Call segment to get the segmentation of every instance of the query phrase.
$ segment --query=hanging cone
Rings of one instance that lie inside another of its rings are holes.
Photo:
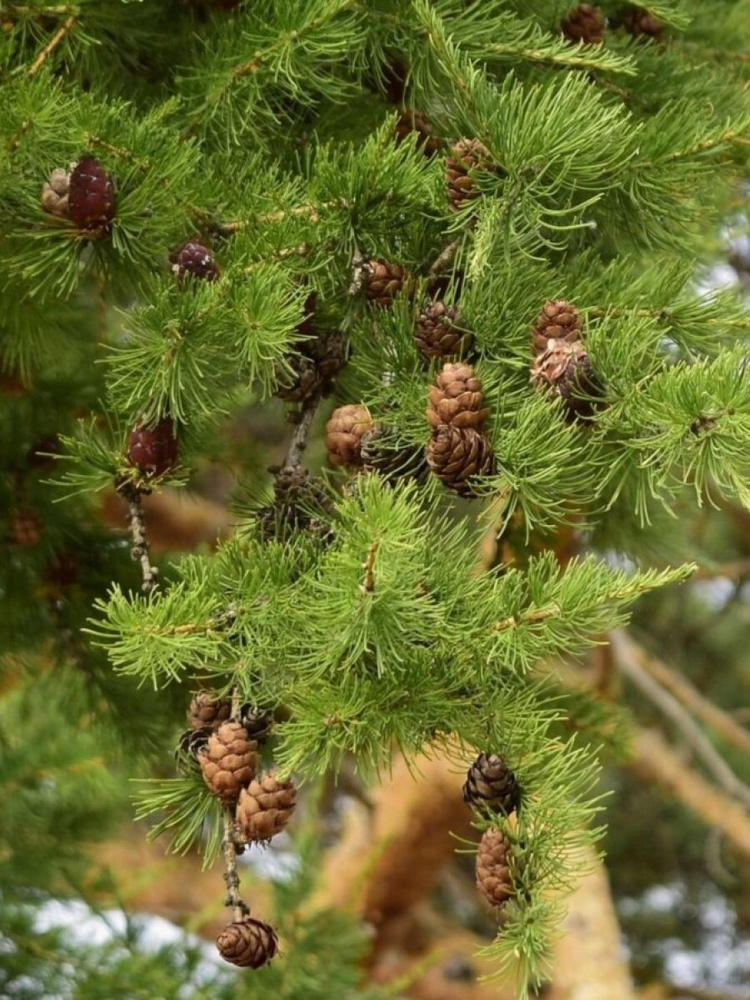
[[[467,779],[463,787],[463,796],[466,803],[475,809],[497,812],[507,815],[519,809],[521,800],[521,791],[514,774],[499,755],[482,753],[476,759],[467,772]]]
[[[483,401],[482,384],[475,374],[471,365],[460,363],[446,363],[437,377],[435,385],[430,388],[428,407],[426,413],[429,423],[436,429],[448,424],[462,428],[470,427],[479,428],[489,414],[489,410],[482,406]]]
[[[594,415],[604,404],[603,396],[604,387],[592,368],[588,354],[580,341],[551,340],[546,350],[534,360],[531,370],[531,381],[534,386],[560,396],[564,401],[567,419],[584,421],[591,420]]]
[[[226,926],[216,939],[217,947],[222,957],[228,962],[242,968],[258,969],[267,964],[274,958],[278,950],[278,938],[274,929],[269,925],[248,915],[240,921],[235,921]]]
[[[279,782],[274,774],[269,773],[251,782],[249,786],[241,791],[236,810],[236,821],[243,838],[249,842],[258,842],[267,841],[282,831],[287,825],[295,808],[297,791],[292,781]]]
[[[349,404],[335,409],[326,426],[326,447],[330,464],[340,467],[355,468],[361,466],[361,443],[363,436],[375,426],[368,409],[360,404]]]
[[[204,780],[211,791],[225,802],[230,804],[236,801],[242,788],[248,786],[254,777],[258,765],[257,742],[251,739],[244,727],[239,722],[226,722],[221,724],[209,739],[204,753],[200,754],[199,758]]]
[[[514,891],[511,876],[510,862],[512,847],[507,837],[500,831],[491,827],[483,835],[479,844],[476,859],[476,883],[479,891],[492,909],[500,907],[512,897]]]
[[[387,308],[393,305],[394,297],[400,292],[410,286],[411,282],[407,271],[403,266],[383,260],[374,259],[365,262],[362,266],[362,283],[366,297],[372,304],[383,308]]]
[[[458,211],[464,204],[480,195],[480,190],[476,187],[474,177],[477,172],[495,170],[488,150],[479,140],[472,138],[461,138],[451,149],[446,164],[446,183],[451,211]]]
[[[416,347],[425,358],[457,356],[465,356],[471,351],[474,341],[474,334],[463,325],[459,308],[455,305],[446,305],[442,300],[438,299],[428,303],[418,315],[415,331]]]
[[[478,495],[471,481],[474,476],[489,476],[495,472],[495,459],[490,440],[482,433],[472,428],[461,428],[451,425],[444,425],[435,431],[428,447],[427,460],[432,472],[450,489],[465,497],[470,498]]]
[[[216,728],[228,720],[231,714],[231,700],[217,697],[211,692],[202,690],[192,697],[188,711],[188,724],[195,729],[201,729],[205,727]]]

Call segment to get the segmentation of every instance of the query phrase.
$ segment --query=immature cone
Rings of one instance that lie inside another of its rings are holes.
[[[423,446],[412,446],[400,444],[395,429],[384,425],[377,425],[363,436],[361,443],[361,461],[363,469],[367,472],[380,474],[389,485],[394,485],[403,479],[410,478],[419,482],[423,481],[428,471],[425,450]]]
[[[490,410],[483,407],[482,384],[475,374],[472,366],[458,361],[458,363],[446,363],[437,377],[435,385],[430,387],[428,397],[427,419],[435,430],[449,423],[457,428],[479,427],[486,420]]]
[[[479,810],[489,810],[507,815],[519,809],[521,800],[521,791],[514,774],[499,755],[482,753],[476,759],[467,772],[467,779],[463,787],[463,798],[468,805]]]
[[[566,39],[574,43],[581,42],[588,44],[600,44],[604,38],[606,27],[606,21],[602,10],[597,6],[587,3],[583,3],[569,11],[561,23],[562,32]]]
[[[464,356],[470,352],[474,342],[474,334],[463,326],[460,311],[456,305],[446,305],[442,300],[438,299],[428,303],[418,315],[415,331],[416,347],[425,358],[456,356]]]
[[[476,859],[476,883],[478,889],[492,909],[500,907],[512,897],[514,891],[511,877],[510,860],[512,848],[510,842],[502,832],[494,828],[489,828],[483,835],[479,844]]]
[[[661,40],[664,28],[663,22],[647,10],[641,8],[637,8],[628,12],[624,17],[622,23],[625,28],[633,37],[646,39],[650,38],[657,42]]]
[[[86,231],[89,236],[98,239],[105,237],[108,233],[110,224],[115,215],[116,208],[114,186],[110,176],[98,161],[90,156],[85,156],[75,166],[70,175],[68,198],[68,215],[78,228]]]
[[[239,722],[229,722],[222,723],[209,739],[205,751],[198,756],[204,780],[211,791],[225,802],[232,803],[236,801],[242,788],[246,787],[254,778],[258,763],[257,742],[251,738],[243,726]]]
[[[574,305],[564,300],[547,300],[535,322],[532,332],[532,348],[536,354],[543,352],[548,347],[549,339],[561,339],[571,341],[579,340],[581,333],[581,324],[578,311]]]
[[[231,703],[230,699],[216,698],[212,692],[202,691],[192,697],[188,711],[188,721],[190,726],[195,729],[200,729],[206,727],[216,728],[228,720],[231,714]]]
[[[42,208],[48,213],[64,217],[68,217],[68,203],[70,175],[64,168],[54,168],[43,188],[41,199]]]
[[[564,400],[568,420],[590,420],[602,404],[603,386],[593,370],[586,349],[580,341],[566,341],[557,339],[549,342],[547,349],[537,356],[531,366],[531,381],[534,386],[553,392]]]
[[[197,240],[191,240],[184,244],[175,256],[172,270],[180,280],[190,277],[211,282],[216,281],[219,276],[219,269],[209,249]]]
[[[487,171],[494,168],[488,150],[479,140],[472,138],[462,138],[451,148],[446,165],[446,181],[451,210],[458,210],[468,201],[481,194],[475,185],[473,174],[478,171]]]
[[[464,428],[453,425],[443,425],[435,431],[427,449],[427,461],[432,471],[446,486],[462,496],[469,498],[478,495],[471,483],[472,477],[493,475],[495,468],[495,459],[490,440],[482,433],[471,427]]]
[[[140,471],[142,475],[150,477],[160,476],[173,468],[177,461],[178,445],[173,421],[168,417],[164,417],[153,427],[138,426],[130,434],[127,453],[127,460]]]
[[[398,145],[415,133],[417,137],[417,147],[421,149],[426,156],[432,156],[442,148],[443,142],[439,137],[434,135],[434,131],[428,119],[421,113],[404,107],[401,112],[395,128],[396,140]]]
[[[278,951],[278,936],[271,926],[257,919],[247,916],[226,926],[219,935],[216,942],[220,954],[226,961],[242,968],[258,969],[270,962]]]
[[[282,831],[288,823],[295,808],[297,791],[292,781],[279,782],[274,774],[269,773],[251,782],[249,786],[241,791],[236,810],[236,821],[242,837],[249,842],[267,841]]]
[[[378,259],[373,259],[365,262],[362,266],[362,283],[367,299],[375,305],[384,308],[392,306],[395,296],[409,285],[409,277],[405,268],[398,264]]]
[[[334,411],[326,426],[326,445],[329,461],[333,466],[355,468],[361,465],[361,444],[363,436],[375,426],[367,407],[357,404],[349,404],[338,408]]]

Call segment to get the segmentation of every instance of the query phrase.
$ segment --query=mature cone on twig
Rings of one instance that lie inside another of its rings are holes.
[[[197,240],[191,240],[184,244],[174,257],[172,269],[179,279],[192,278],[214,282],[219,278],[219,268],[210,250]]]
[[[326,445],[329,462],[334,466],[354,468],[361,466],[361,444],[363,436],[375,426],[367,408],[359,404],[349,404],[335,409],[326,426]]]
[[[42,207],[45,212],[63,217],[68,217],[68,202],[70,179],[70,174],[63,168],[56,168],[51,171],[49,179],[45,182],[42,192],[41,201]]]
[[[75,166],[70,174],[68,194],[68,215],[78,228],[85,231],[90,238],[101,239],[107,235],[116,210],[114,186],[109,174],[96,159],[90,156],[85,156]]]
[[[396,141],[398,145],[415,133],[417,137],[417,148],[421,149],[426,156],[432,156],[442,148],[443,143],[439,136],[434,135],[434,130],[428,119],[420,113],[411,109],[403,108],[395,126]]]
[[[289,370],[280,372],[278,378],[279,384],[275,394],[288,402],[302,402],[317,394],[328,395],[333,389],[333,379],[347,364],[347,340],[339,330],[327,330],[296,345],[297,353],[291,355],[288,359]]]
[[[126,459],[145,476],[152,477],[160,476],[173,468],[177,461],[178,445],[173,420],[165,416],[153,427],[138,426],[130,434]]]
[[[430,301],[418,315],[415,331],[416,347],[425,358],[456,356],[465,356],[471,351],[474,341],[474,334],[463,326],[459,308],[455,305],[447,305],[441,299]]]
[[[198,758],[206,784],[213,793],[227,803],[235,802],[242,788],[247,786],[254,778],[258,763],[257,742],[251,738],[241,723],[229,721],[221,724],[209,739],[205,750]]]
[[[600,44],[604,38],[606,27],[606,21],[602,10],[597,6],[587,3],[583,3],[569,11],[561,23],[562,32],[566,39],[574,43],[581,42],[588,44]]]
[[[436,429],[448,424],[461,428],[471,427],[478,428],[486,420],[490,410],[482,407],[483,399],[482,384],[475,374],[472,365],[460,363],[446,363],[437,377],[435,385],[430,387],[426,415],[432,427]]]
[[[531,367],[531,381],[535,387],[548,390],[564,399],[567,418],[571,420],[590,420],[603,403],[603,386],[593,369],[584,345],[579,341],[568,341],[557,339],[549,342],[547,349],[537,356]]]
[[[480,171],[489,171],[495,169],[488,150],[479,140],[472,138],[462,138],[451,148],[446,165],[446,181],[451,209],[455,211],[461,208],[466,202],[479,196],[480,192],[476,187],[473,174]]]
[[[377,472],[391,486],[404,479],[410,478],[422,483],[428,472],[425,449],[421,446],[400,445],[397,432],[394,428],[378,424],[364,435],[361,442],[361,461],[363,469],[368,473]]]
[[[472,427],[464,428],[445,424],[435,431],[427,449],[427,461],[432,471],[446,486],[462,496],[469,498],[478,495],[470,481],[474,476],[489,476],[495,472],[495,459],[490,440],[483,434]]]
[[[476,859],[476,883],[478,889],[492,909],[501,906],[511,898],[514,892],[511,875],[510,862],[512,847],[507,837],[501,831],[490,827],[483,835],[479,844]]]
[[[404,289],[410,286],[411,280],[405,268],[398,264],[378,259],[365,261],[362,265],[362,284],[365,291],[366,298],[375,305],[384,308],[392,306],[395,296]]]
[[[279,782],[273,773],[269,773],[251,782],[249,786],[241,791],[236,810],[236,821],[242,837],[249,842],[267,841],[282,831],[288,823],[295,808],[297,791],[291,780]]]
[[[210,691],[199,691],[191,700],[188,712],[188,724],[195,729],[206,727],[216,728],[224,722],[228,720],[231,714],[231,700],[223,698],[218,698]]]
[[[463,787],[463,798],[468,805],[480,810],[489,810],[507,815],[519,809],[521,801],[520,788],[514,774],[499,755],[482,753],[476,759],[467,772],[467,779]]]
[[[640,8],[636,8],[626,13],[622,21],[623,27],[635,38],[646,39],[650,38],[657,42],[661,41],[664,28],[663,22],[647,10]]]
[[[532,347],[536,355],[547,349],[549,339],[561,339],[571,341],[579,340],[581,333],[581,324],[578,311],[574,305],[564,300],[548,300],[544,305],[535,322],[532,332]]]
[[[242,968],[258,969],[270,962],[278,951],[278,936],[271,926],[247,915],[242,920],[233,922],[226,926],[217,939],[217,947],[222,957],[228,962]]]

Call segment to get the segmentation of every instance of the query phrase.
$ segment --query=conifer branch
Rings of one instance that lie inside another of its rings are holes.
[[[47,59],[59,46],[76,23],[76,17],[71,14],[53,36],[48,43],[40,53],[28,71],[28,76],[33,77],[41,68]]]
[[[286,453],[282,467],[292,468],[299,467],[302,463],[302,457],[307,445],[307,440],[314,417],[321,398],[321,393],[317,393],[304,402],[300,415]]]
[[[131,555],[134,561],[140,561],[143,581],[141,589],[148,595],[157,585],[158,568],[152,565],[148,553],[149,545],[146,532],[144,512],[142,504],[142,492],[136,488],[131,490],[123,491],[128,504],[129,524],[133,544]]]

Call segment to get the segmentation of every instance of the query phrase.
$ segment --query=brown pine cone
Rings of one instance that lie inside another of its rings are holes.
[[[378,259],[373,259],[365,262],[362,266],[362,284],[365,291],[366,298],[375,305],[382,308],[392,307],[395,296],[410,285],[410,279],[408,273],[404,267],[398,264]]]
[[[110,226],[115,214],[116,209],[114,185],[108,173],[96,159],[90,156],[85,156],[75,166],[70,174],[68,194],[68,216],[80,230],[84,230],[91,239],[101,239],[108,235]]]
[[[289,402],[303,402],[319,392],[326,396],[333,390],[333,379],[346,366],[348,350],[347,340],[339,330],[320,331],[317,336],[299,343],[296,348],[299,353],[291,355],[288,359],[290,370],[280,372],[278,377],[279,385],[274,394]],[[306,319],[301,326],[308,324]]]
[[[606,27],[606,21],[602,10],[593,4],[583,3],[568,12],[562,22],[562,32],[567,40],[574,43],[583,42],[590,45],[603,43]]]
[[[270,962],[278,952],[278,936],[271,926],[247,915],[240,921],[235,921],[226,926],[217,938],[217,947],[222,957],[228,962],[242,968],[258,969]]]
[[[661,41],[664,29],[664,25],[662,21],[647,10],[640,8],[635,8],[625,14],[622,24],[626,31],[636,38],[645,39],[652,39],[657,43]]]
[[[512,848],[510,841],[502,832],[494,828],[489,828],[483,835],[479,844],[476,859],[476,882],[478,890],[492,909],[500,907],[514,895],[510,863]]]
[[[236,810],[236,821],[242,837],[248,842],[268,841],[286,827],[295,808],[297,791],[292,781],[279,782],[273,773],[269,773],[251,782],[249,786],[241,791]]]
[[[231,700],[218,698],[210,691],[199,691],[191,700],[187,715],[189,725],[196,730],[206,727],[216,728],[228,720],[231,714]]]
[[[479,196],[480,192],[475,185],[473,175],[477,172],[494,170],[488,149],[479,140],[472,138],[462,138],[451,148],[446,165],[446,181],[451,210],[458,211],[466,202]]]
[[[567,420],[579,420],[590,420],[603,403],[604,387],[594,371],[584,345],[579,341],[568,341],[556,339],[549,342],[547,349],[537,356],[531,367],[531,381],[534,386],[554,393],[564,400]]]
[[[536,355],[547,349],[549,340],[554,339],[560,339],[572,341],[580,339],[581,331],[581,324],[578,311],[574,305],[564,300],[547,300],[535,322],[532,332],[532,347]]]
[[[463,326],[460,311],[456,305],[446,305],[441,299],[430,301],[423,309],[416,320],[415,339],[418,350],[426,358],[454,356],[466,356],[471,350],[474,343],[474,334]]]
[[[495,459],[490,440],[482,433],[471,427],[463,428],[445,424],[436,430],[429,444],[427,452],[427,461],[433,473],[442,481],[445,486],[462,496],[470,498],[478,495],[470,481],[475,476],[489,476],[495,472]]]
[[[477,428],[484,422],[490,410],[482,407],[483,400],[482,385],[479,379],[475,376],[473,366],[461,362],[455,363],[445,363],[442,370],[438,375],[434,386],[430,387],[426,415],[433,428],[437,429],[444,425],[450,424],[458,428],[472,427]]]
[[[219,268],[210,250],[199,241],[194,239],[184,244],[175,256],[172,270],[181,281],[190,277],[211,282],[217,281],[220,274]]]
[[[422,483],[428,472],[424,446],[408,446],[399,441],[398,433],[393,427],[377,424],[363,436],[361,443],[361,461],[364,471],[370,473],[379,473],[390,486],[408,478]]]
[[[177,461],[178,445],[173,421],[168,417],[164,417],[153,427],[137,426],[130,434],[127,453],[127,461],[139,470],[142,475],[149,477],[159,476],[171,470]]]
[[[339,467],[355,468],[361,465],[361,442],[364,435],[375,426],[368,409],[360,404],[349,404],[335,409],[326,426],[326,447],[330,464]]]
[[[40,540],[42,527],[38,515],[32,510],[27,507],[18,511],[11,523],[12,539],[14,544],[21,548],[31,548],[37,545]]]
[[[258,707],[250,704],[246,704],[241,707],[240,714],[240,721],[252,739],[260,745],[266,743],[271,735],[275,722],[273,710]]]
[[[236,801],[242,788],[246,787],[254,778],[258,763],[257,742],[251,739],[244,727],[239,723],[230,721],[221,724],[209,739],[204,753],[200,754],[198,758],[205,782],[211,791],[225,802],[230,804]]]
[[[51,171],[49,179],[45,182],[42,192],[41,201],[42,207],[45,212],[63,217],[68,217],[68,202],[70,175],[64,168],[56,168]]]
[[[395,128],[396,143],[400,144],[413,134],[417,135],[417,148],[421,149],[426,156],[432,156],[442,148],[443,143],[439,136],[434,135],[434,131],[428,119],[419,112],[404,107],[401,112]]]
[[[482,753],[476,759],[467,772],[467,779],[463,787],[463,798],[467,804],[480,810],[489,810],[507,815],[519,809],[521,801],[521,791],[514,774],[499,755]]]

